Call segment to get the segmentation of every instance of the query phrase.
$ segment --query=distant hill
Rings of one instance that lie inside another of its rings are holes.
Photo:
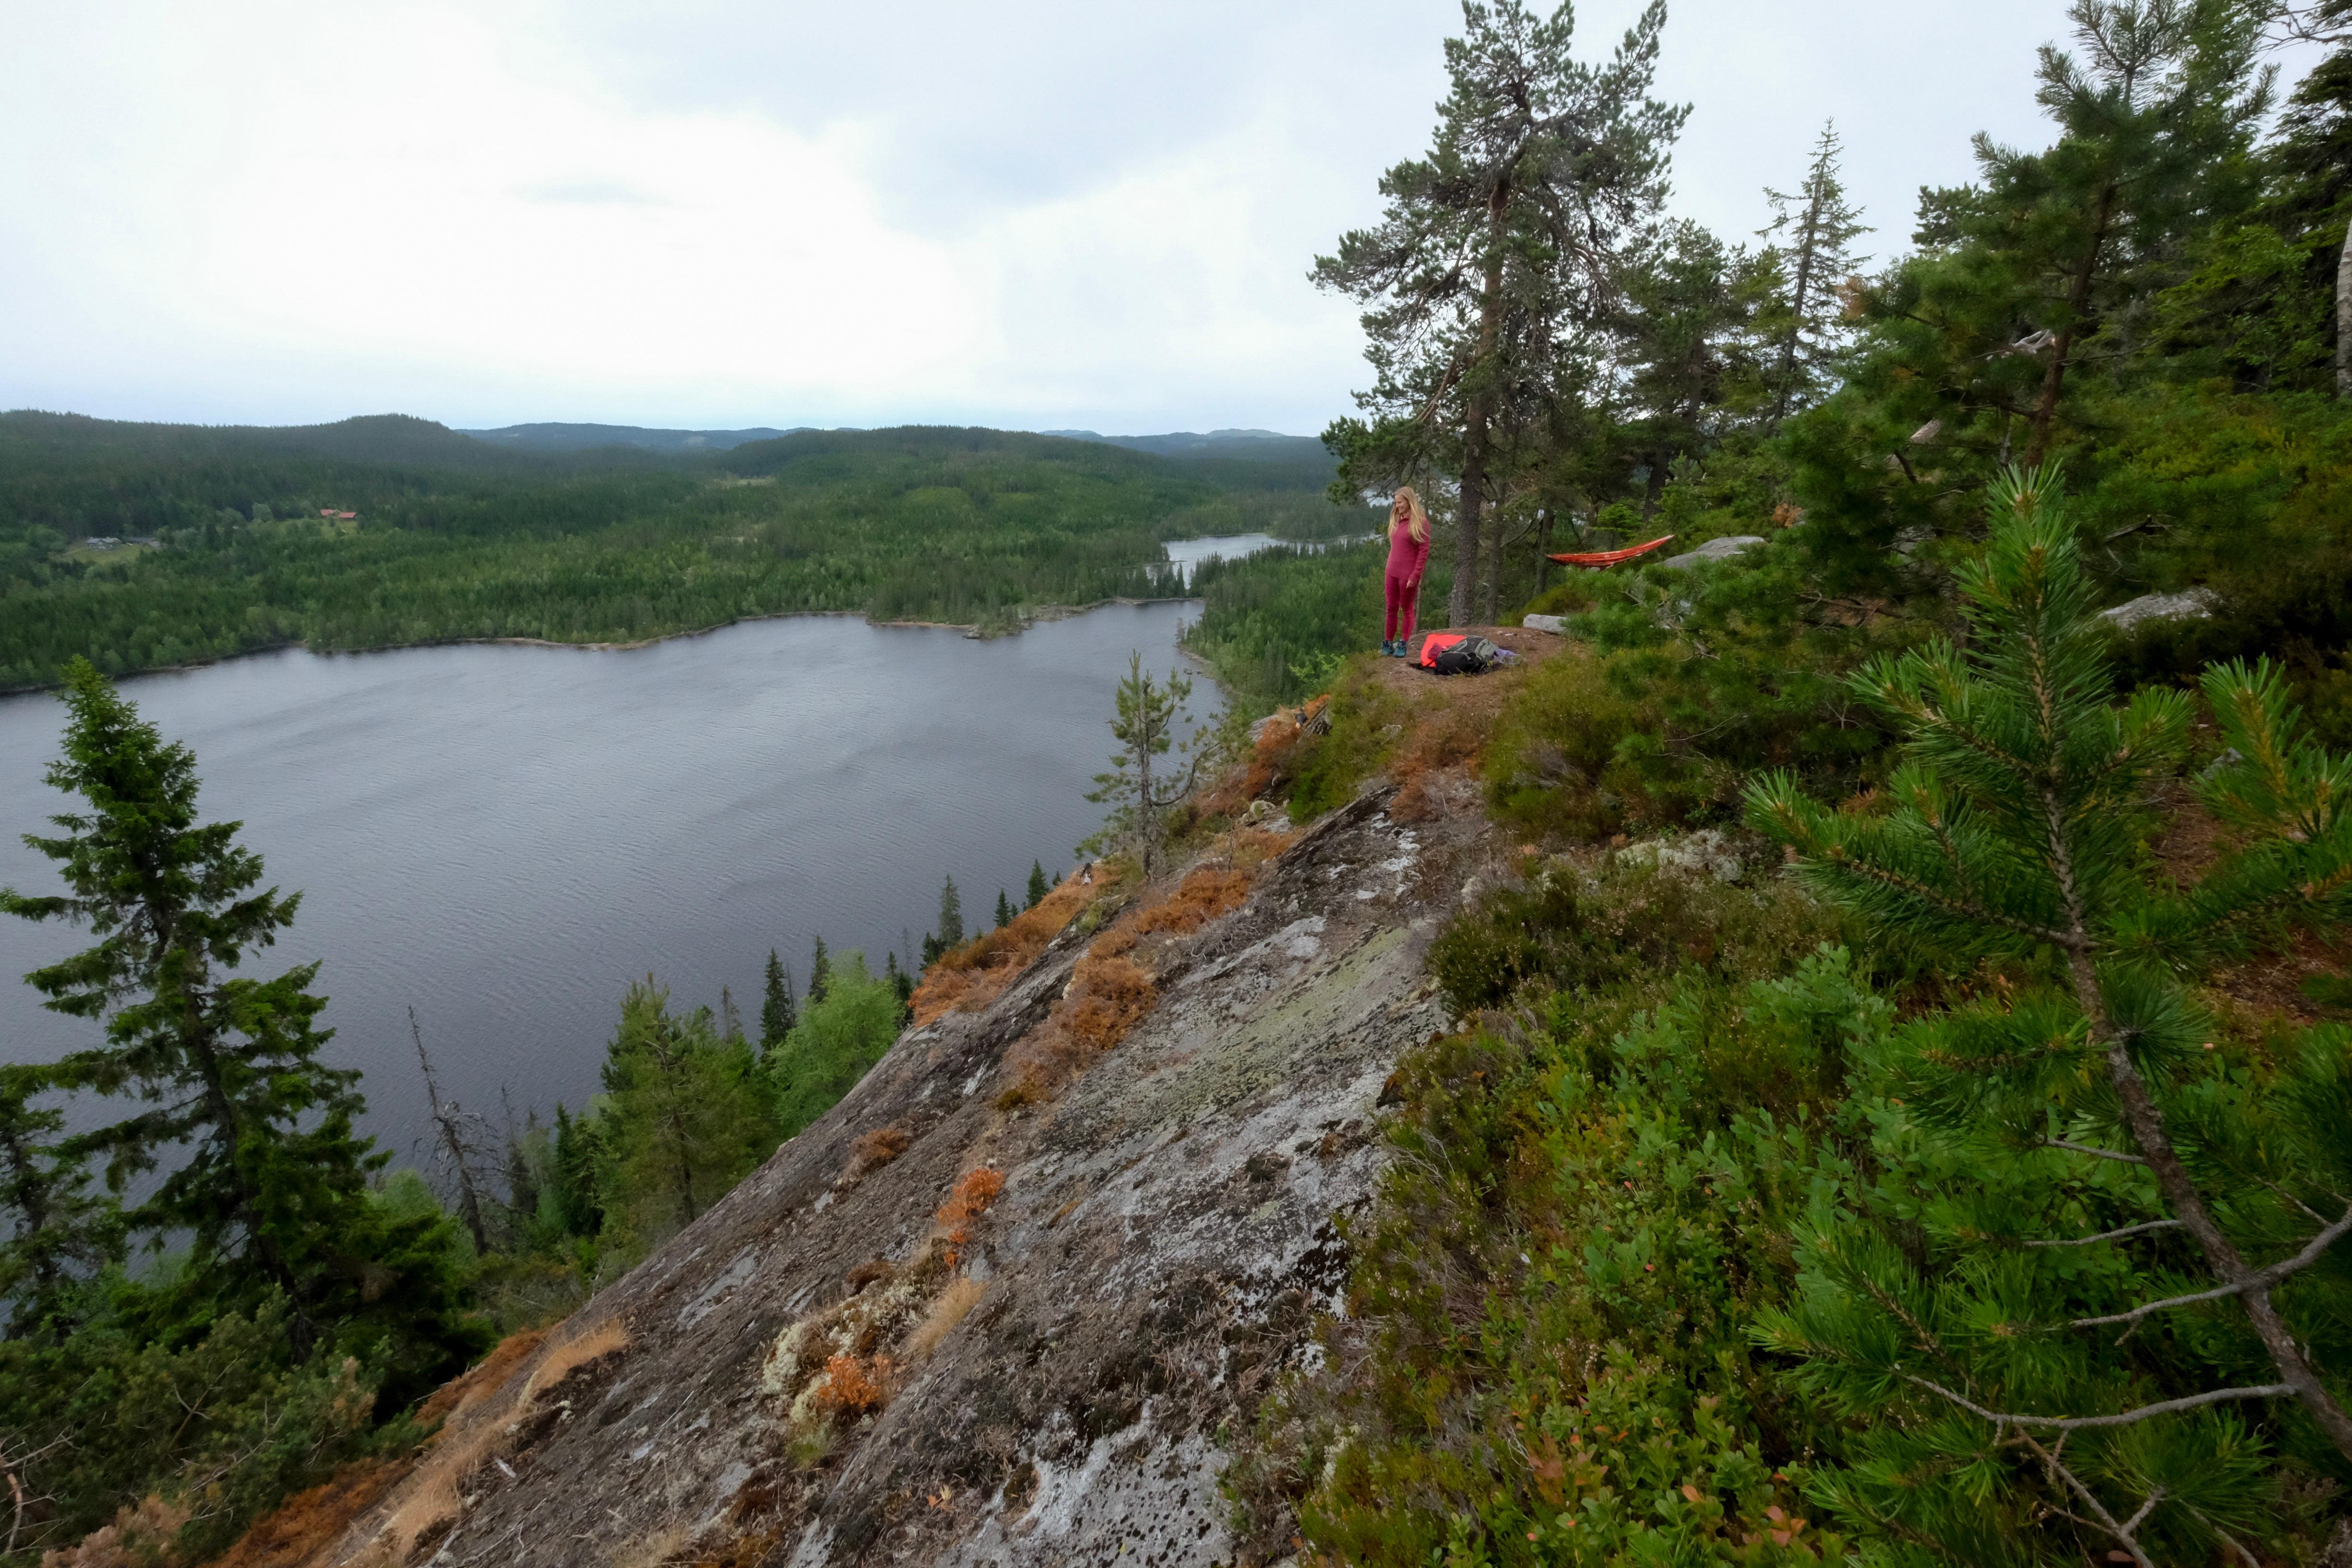
[[[1265,430],[1228,428],[1203,433],[1183,432],[1134,436],[1105,436],[1093,431],[1070,429],[1045,431],[1039,434],[1113,445],[1167,457],[1297,461],[1328,461],[1328,454],[1318,437],[1287,436]]]
[[[114,421],[77,415],[16,409],[0,415],[0,443],[58,457],[80,454],[92,462],[117,462],[132,458],[182,464],[205,459],[228,460],[293,455],[352,463],[479,470],[511,468],[515,462],[436,422],[404,415],[358,416],[323,425],[286,426],[220,426]]]
[[[575,451],[604,447],[626,447],[667,453],[686,453],[725,450],[751,442],[772,439],[807,430],[806,426],[781,429],[767,427],[729,430],[690,430],[596,424],[532,423],[491,429],[466,429],[455,433],[511,449],[548,452]]]

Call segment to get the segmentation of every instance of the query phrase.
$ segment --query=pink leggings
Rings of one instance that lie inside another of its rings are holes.
[[[1414,632],[1418,583],[1391,572],[1384,579],[1385,595],[1384,640],[1409,640]]]

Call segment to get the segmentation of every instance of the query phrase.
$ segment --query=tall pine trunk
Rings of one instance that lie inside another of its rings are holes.
[[[1488,251],[1480,301],[1479,342],[1465,415],[1460,502],[1457,511],[1456,570],[1449,598],[1449,622],[1457,628],[1472,625],[1477,604],[1475,593],[1480,566],[1493,359],[1499,337],[1502,278],[1501,233],[1509,194],[1507,181],[1499,179],[1488,203]]]
[[[1769,427],[1775,428],[1785,419],[1791,398],[1798,355],[1809,302],[1811,277],[1813,269],[1823,195],[1822,183],[1814,181],[1799,252],[1792,293],[1792,321],[1781,347],[1780,363],[1777,374],[1778,388]]]
[[[2059,398],[2079,326],[2087,309],[2112,216],[2116,191],[2113,184],[2103,188],[2098,199],[2090,242],[2069,294],[2070,321],[2057,335],[2052,346],[2052,357],[2032,419],[2023,466],[2029,472],[2038,470],[2045,455]]]
[[[2352,226],[2347,226],[2346,242],[2340,254],[2336,292],[2337,340],[2336,353],[2336,385],[2339,398],[2352,398]]]

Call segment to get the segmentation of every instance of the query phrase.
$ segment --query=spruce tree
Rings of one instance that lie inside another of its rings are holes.
[[[915,980],[900,964],[894,952],[887,954],[884,978],[899,1004],[898,1026],[902,1030],[912,1019],[911,997],[915,989]]]
[[[941,893],[936,933],[942,952],[961,946],[965,939],[959,890],[950,875],[945,880]]]
[[[806,1000],[812,1005],[824,1000],[830,986],[831,968],[824,939],[820,933],[814,938]]]
[[[87,659],[67,668],[65,755],[48,770],[48,783],[88,802],[86,810],[51,817],[60,835],[26,841],[58,864],[68,892],[43,897],[0,889],[0,910],[34,920],[64,919],[90,927],[98,944],[26,976],[54,1012],[103,1023],[105,1044],[75,1053],[59,1067],[79,1087],[133,1095],[147,1106],[99,1134],[113,1183],[177,1159],[128,1220],[157,1240],[184,1237],[190,1256],[178,1289],[201,1300],[252,1304],[267,1288],[284,1292],[298,1352],[336,1322],[372,1323],[403,1338],[398,1356],[411,1372],[437,1364],[468,1336],[456,1325],[459,1289],[448,1273],[446,1216],[398,1215],[370,1202],[366,1179],[389,1160],[352,1130],[363,1106],[355,1071],[324,1066],[314,963],[261,980],[232,975],[251,949],[269,945],[295,916],[300,896],[262,888],[262,858],[236,843],[238,822],[197,824],[195,759],[185,745],[167,742]]]
[[[761,1016],[761,1047],[763,1054],[775,1048],[797,1021],[797,1008],[789,971],[772,948],[765,968],[763,998]]]
[[[1008,925],[1015,915],[1015,911],[1005,890],[1001,889],[998,897],[994,912],[994,924],[996,929],[1002,929]]]
[[[1521,0],[1465,0],[1463,36],[1444,44],[1449,86],[1431,153],[1391,168],[1380,185],[1388,205],[1379,226],[1344,234],[1335,255],[1317,258],[1315,282],[1360,302],[1376,384],[1357,400],[1374,418],[1336,423],[1326,437],[1343,454],[1341,487],[1353,493],[1442,467],[1460,477],[1450,616],[1454,626],[1472,622],[1486,511],[1502,476],[1491,470],[1499,430],[1517,384],[1538,376],[1614,303],[1620,252],[1653,220],[1664,199],[1669,149],[1688,112],[1649,97],[1666,11],[1662,0],[1646,6],[1605,64],[1585,64],[1571,58],[1572,10],[1565,4],[1543,21]]]
[[[1033,861],[1033,868],[1027,880],[1025,908],[1035,909],[1051,891],[1051,887],[1043,869],[1041,861]]]
[[[2223,1069],[2210,1053],[2217,1028],[2183,983],[2296,921],[2334,928],[2352,916],[2352,764],[2304,739],[2268,663],[2211,668],[2202,688],[2225,749],[2200,793],[2239,845],[2184,889],[2153,873],[2142,855],[2151,793],[2184,758],[2196,714],[2186,695],[2159,688],[2112,703],[2105,641],[2052,472],[2009,471],[1993,489],[1994,529],[1985,559],[1962,575],[1970,639],[1874,661],[1851,685],[1908,736],[1881,811],[1828,809],[1778,775],[1750,786],[1750,819],[1796,850],[1799,876],[1883,931],[1963,973],[1988,960],[2009,966],[2002,987],[1900,1036],[1878,1069],[1885,1105],[1940,1142],[1917,1157],[1945,1181],[1939,1199],[1877,1215],[1823,1214],[1801,1245],[1798,1308],[1764,1324],[1767,1343],[1805,1359],[1804,1381],[1869,1423],[1864,1458],[1823,1495],[1851,1516],[1885,1521],[1914,1539],[1992,1542],[2027,1518],[2072,1517],[2138,1563],[2215,1552],[2247,1523],[2254,1440],[2241,1413],[2279,1401],[2351,1463],[2352,1422],[2305,1346],[2343,1343],[2311,1271],[2343,1277],[2352,1207],[2352,1063],[2340,1032],[2320,1031],[2264,1082]],[[1922,1488],[1922,1474],[1970,1478]]]
[[[560,1101],[556,1112],[551,1187],[557,1221],[568,1235],[593,1240],[602,1230],[604,1218],[600,1175],[603,1153],[600,1120],[590,1114],[575,1119]]]
[[[1766,191],[1776,216],[1759,234],[1785,247],[1787,294],[1777,329],[1771,383],[1771,425],[1776,426],[1794,408],[1809,403],[1823,384],[1822,364],[1843,338],[1843,308],[1837,292],[1860,264],[1850,249],[1853,239],[1868,231],[1847,197],[1840,176],[1843,147],[1832,122],[1824,124],[1802,184],[1794,194]]]
[[[605,1210],[625,1213],[641,1242],[692,1222],[776,1145],[765,1088],[743,1037],[721,1036],[708,1006],[679,1016],[668,1012],[668,992],[648,978],[629,987],[600,1076],[606,1098],[602,1117],[610,1143],[610,1190],[601,1195]]]

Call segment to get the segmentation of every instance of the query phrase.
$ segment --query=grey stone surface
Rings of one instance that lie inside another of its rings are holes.
[[[2150,620],[2209,618],[2218,604],[2218,596],[2210,590],[2198,586],[2175,594],[2147,594],[2100,613],[2102,617],[2119,629],[2127,630]]]
[[[1047,1104],[1004,1100],[1004,1057],[1046,1019],[1090,939],[1074,927],[986,1008],[909,1030],[845,1100],[591,1306],[626,1323],[631,1344],[564,1385],[564,1402],[466,1480],[463,1517],[430,1561],[451,1567],[696,1560],[730,1550],[742,1563],[1088,1564],[1122,1561],[1205,1568],[1234,1556],[1216,1433],[1248,1422],[1274,1381],[1309,1353],[1315,1315],[1340,1310],[1347,1256],[1333,1218],[1365,1205],[1387,1155],[1374,1127],[1377,1098],[1402,1051],[1448,1025],[1423,955],[1486,831],[1475,806],[1408,825],[1391,820],[1383,789],[1324,817],[1259,875],[1244,906],[1191,935],[1146,938],[1129,955],[1153,975],[1154,1009]],[[814,1463],[793,1447],[795,1389],[808,1398],[807,1345],[838,1345],[843,1323],[865,1323],[874,1352],[893,1357],[894,1394]],[[942,1196],[982,1163],[1004,1173],[1005,1187],[949,1272],[920,1272]],[[978,1303],[927,1355],[909,1334],[955,1270],[983,1285]],[[887,1125],[912,1138],[902,1155],[870,1172],[854,1163],[852,1140]],[[378,1561],[363,1520],[336,1560]]]
[[[1762,536],[1726,536],[1710,541],[1692,551],[1668,558],[1660,563],[1668,568],[1680,570],[1704,563],[1726,560],[1766,541]]]

